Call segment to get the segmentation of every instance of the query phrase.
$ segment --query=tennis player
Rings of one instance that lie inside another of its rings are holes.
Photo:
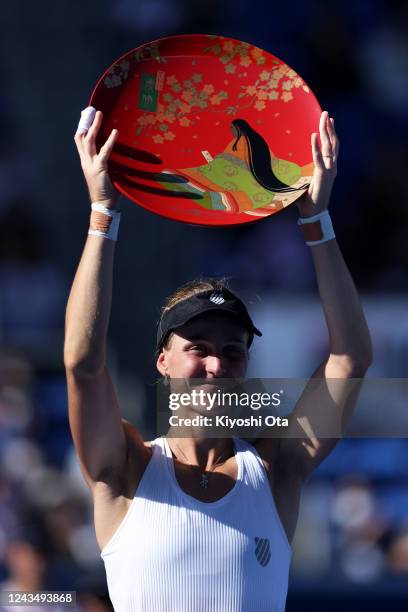
[[[102,120],[102,113],[90,107],[83,111],[75,138],[92,205],[89,233],[68,301],[64,355],[68,387],[70,424],[82,471],[93,497],[96,535],[106,569],[110,596],[116,612],[281,612],[285,609],[292,540],[296,526],[302,484],[333,448],[338,439],[317,432],[334,432],[349,416],[357,399],[359,384],[352,385],[353,379],[362,379],[371,361],[371,340],[358,295],[336,241],[328,210],[329,199],[336,173],[339,145],[334,126],[326,111],[321,114],[319,132],[312,135],[311,144],[315,168],[311,186],[298,202],[299,222],[314,263],[318,288],[330,339],[329,353],[312,375],[291,416],[284,437],[258,439],[252,444],[235,436],[218,439],[165,436],[145,442],[136,427],[123,420],[106,364],[106,340],[111,305],[113,260],[120,216],[117,194],[107,174],[107,161],[119,135],[115,129],[98,152],[95,142]],[[239,379],[246,375],[249,348],[255,335],[260,335],[242,301],[217,280],[192,282],[174,293],[163,309],[157,336],[157,368],[166,381],[202,379],[211,386],[219,379]]]

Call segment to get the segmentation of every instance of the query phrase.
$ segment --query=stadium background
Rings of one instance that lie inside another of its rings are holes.
[[[109,610],[104,574],[93,531],[90,498],[78,470],[67,425],[66,392],[62,360],[64,305],[87,232],[89,203],[73,139],[81,108],[85,107],[94,83],[113,59],[144,42],[165,35],[194,32],[222,34],[253,43],[281,57],[303,77],[335,120],[341,143],[339,171],[330,207],[338,240],[361,295],[374,341],[374,360],[369,377],[405,378],[408,370],[407,284],[408,278],[407,209],[408,4],[394,0],[279,2],[259,0],[118,0],[114,1],[18,0],[1,4],[0,197],[0,582],[23,575],[47,588],[77,590],[81,595],[81,609],[90,612]],[[155,327],[162,301],[175,287],[199,275],[227,275],[249,305],[256,324],[267,333],[253,347],[253,375],[308,377],[328,346],[310,258],[297,227],[295,208],[246,228],[224,230],[189,227],[157,217],[125,200],[116,257],[114,295],[109,340],[109,362],[119,393],[123,413],[150,438],[154,436],[155,373],[153,354]],[[405,609],[408,596],[408,442],[404,439],[345,439],[318,471],[305,490],[295,546],[287,609],[291,611],[361,610]]]

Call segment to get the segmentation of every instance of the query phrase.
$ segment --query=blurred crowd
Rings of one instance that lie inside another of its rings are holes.
[[[19,0],[2,5],[0,52],[3,93],[0,108],[0,588],[77,590],[79,610],[90,612],[110,610],[104,573],[93,529],[91,499],[80,474],[69,433],[62,356],[64,310],[71,280],[87,233],[88,201],[73,141],[76,122],[98,77],[115,58],[144,42],[165,35],[188,32],[218,33],[251,42],[276,54],[300,73],[335,119],[341,142],[339,170],[331,207],[337,238],[360,292],[384,303],[393,296],[407,297],[408,255],[406,244],[408,185],[406,180],[408,105],[408,3],[396,0],[272,3],[265,0],[194,0],[140,0],[90,0],[81,4],[80,15],[68,0],[31,2]],[[153,402],[155,374],[153,357],[154,329],[162,301],[175,287],[199,275],[229,275],[244,296],[316,294],[312,263],[297,228],[295,209],[246,228],[223,230],[188,227],[159,218],[126,201],[117,253],[114,300],[110,336],[112,370],[119,384],[122,410],[150,439],[154,434]],[[408,596],[406,581],[408,570],[408,453],[406,440],[353,440],[344,440],[314,476],[305,493],[295,545],[292,592],[308,580],[317,593],[340,584],[379,589],[390,580]],[[395,353],[387,373],[375,372],[379,376],[407,376],[406,351]],[[408,345],[407,335],[398,338],[402,347]]]
[[[97,612],[111,609],[107,603],[105,578],[93,529],[91,499],[81,476],[72,447],[68,427],[65,382],[62,372],[36,371],[20,350],[1,355],[0,362],[0,589],[33,591],[42,590],[78,591],[78,610]]]

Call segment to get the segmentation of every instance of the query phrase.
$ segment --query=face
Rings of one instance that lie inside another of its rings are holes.
[[[219,311],[201,314],[180,328],[172,336],[168,348],[164,348],[157,359],[157,368],[162,375],[174,379],[198,379],[215,380],[220,378],[227,379],[239,379],[245,376],[248,360],[248,331],[235,317]]]

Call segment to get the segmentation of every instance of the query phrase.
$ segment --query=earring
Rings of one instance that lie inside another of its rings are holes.
[[[169,386],[169,382],[170,378],[167,374],[165,374],[163,382],[164,386]]]

